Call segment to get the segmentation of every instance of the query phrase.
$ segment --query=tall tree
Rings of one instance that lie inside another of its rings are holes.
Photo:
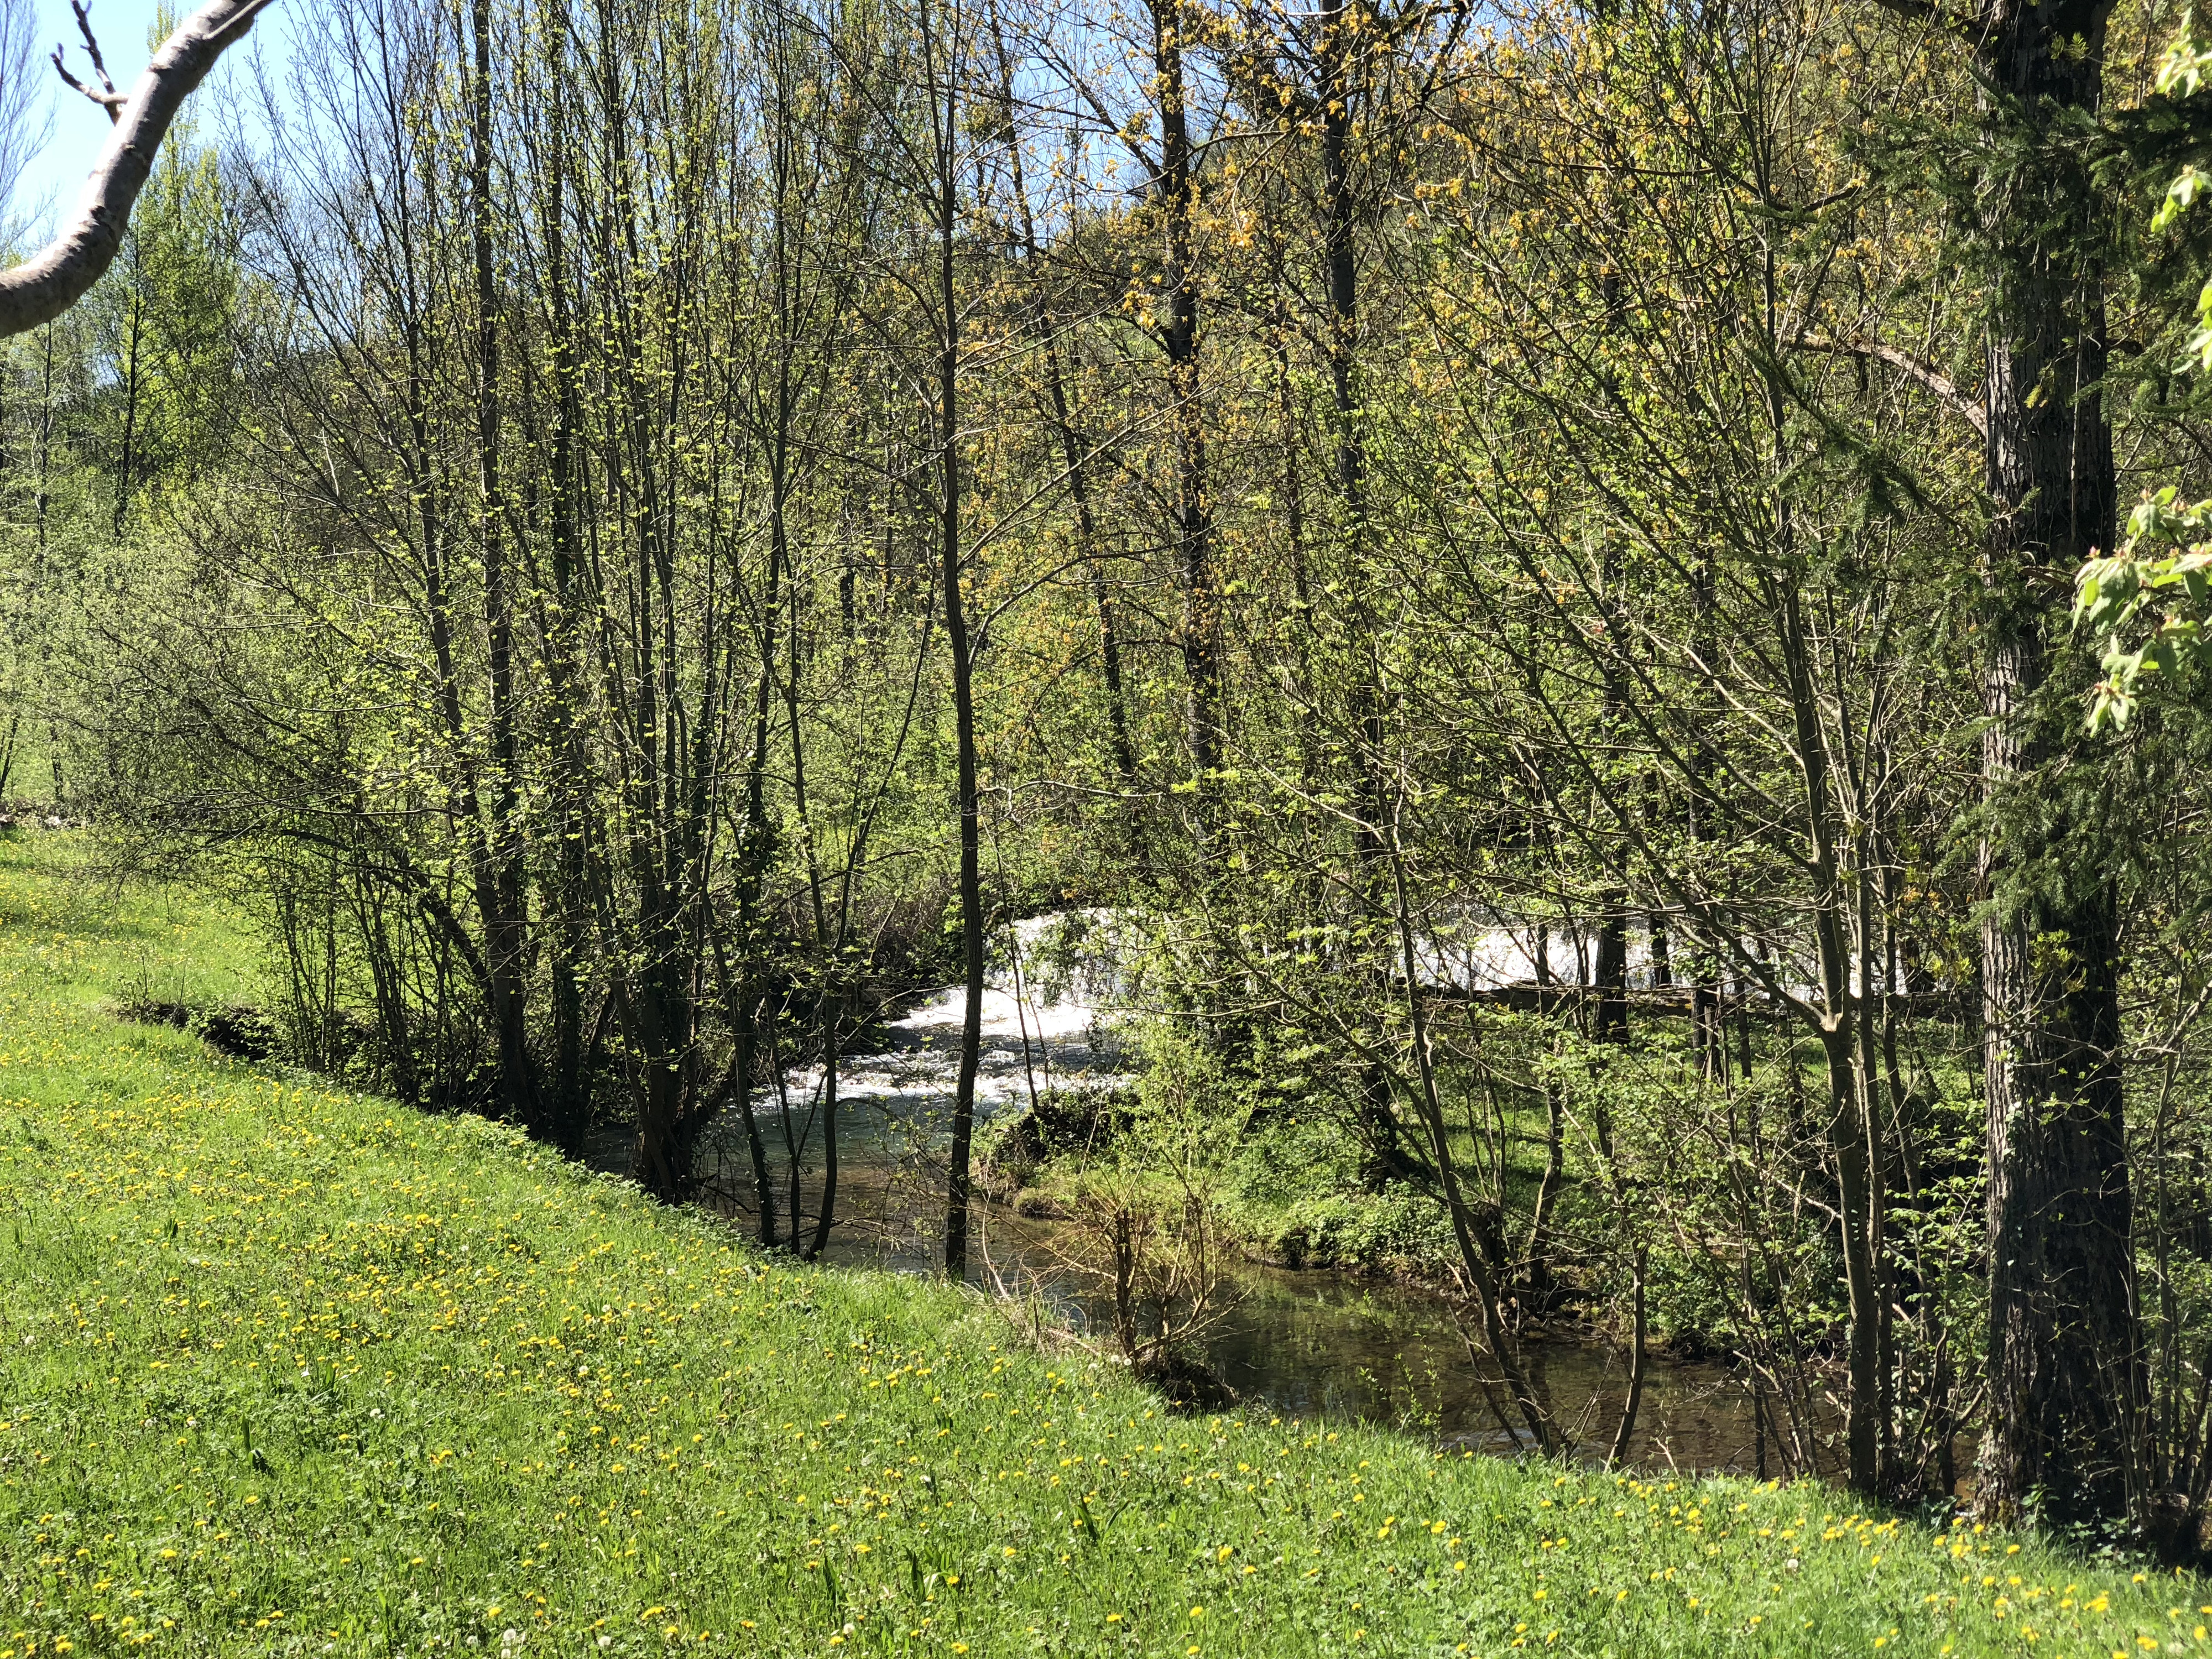
[[[2103,104],[2109,5],[2106,0],[1992,0],[1972,15],[1972,60],[1982,101],[1976,232],[1991,276],[1983,398],[1988,525],[1980,547],[1984,793],[1989,819],[1980,862],[1989,896],[1981,934],[1989,1200],[1989,1423],[1982,1451],[1979,1501],[1992,1518],[2066,1523],[2139,1508],[2143,1384],[2132,1253],[2133,1224],[2122,1082],[2117,894],[2082,839],[2096,829],[2058,733],[2071,718],[2054,682],[2053,581],[2115,544],[2117,489],[2112,434],[2106,411],[2107,227],[2078,145]]]

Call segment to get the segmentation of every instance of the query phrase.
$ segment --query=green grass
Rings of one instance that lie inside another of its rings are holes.
[[[104,1004],[131,993],[149,953],[219,994],[241,938],[173,895],[114,896],[70,878],[60,837],[0,844],[0,1659],[68,1653],[609,1653],[1245,1655],[2093,1654],[2203,1649],[2193,1582],[2088,1569],[2039,1546],[1863,1516],[1827,1488],[1651,1481],[1444,1455],[1386,1432],[1245,1413],[1177,1419],[1104,1367],[1030,1353],[992,1308],[943,1286],[767,1261],[706,1218],[660,1208],[481,1121],[434,1118],[213,1056],[183,1034],[117,1024]]]

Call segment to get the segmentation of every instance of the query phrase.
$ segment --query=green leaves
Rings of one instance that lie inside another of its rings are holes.
[[[2100,635],[2105,646],[2100,663],[2106,675],[2094,690],[2088,728],[2124,728],[2137,702],[2137,686],[2144,675],[2156,672],[2172,681],[2185,669],[2212,659],[2212,641],[2203,634],[2207,611],[2212,602],[2212,500],[2177,506],[2177,490],[2170,486],[2138,506],[2130,518],[2126,544],[2116,556],[2090,561],[2078,572],[2073,614],[2075,623]]]
[[[2088,730],[2124,729],[2138,702],[2138,689],[2146,675],[2159,674],[2170,682],[2212,658],[2204,628],[2212,599],[2212,500],[2180,504],[2170,485],[2139,504],[2129,519],[2125,542],[2118,556],[2089,561],[2076,573],[2075,623],[2101,637],[2103,678],[2094,687]],[[2186,12],[2155,73],[2157,92],[2179,100],[2197,94],[2212,66],[2212,44],[2201,37],[2193,8]],[[2190,162],[2172,179],[2149,226],[2154,234],[2168,229],[2212,187],[2212,176]],[[2212,369],[2212,281],[2206,282],[2197,300],[2193,327],[2178,368]]]
[[[2150,228],[2154,234],[2165,230],[2194,204],[2197,198],[2212,181],[2212,178],[2191,163],[2185,166],[2181,173],[2170,183],[2165,198],[2152,221]]]
[[[2200,37],[2193,9],[2185,14],[2179,30],[2159,64],[2155,77],[2156,91],[2176,100],[2190,98],[2198,91],[2212,63],[2212,45]],[[2148,228],[2153,235],[2165,232],[2178,222],[2212,186],[2212,176],[2191,161],[2170,182]],[[2200,293],[2196,307],[2197,325],[2189,337],[2180,367],[2212,369],[2212,283],[2208,283]]]
[[[2212,69],[2212,45],[2200,37],[2193,7],[2185,10],[2175,37],[2160,60],[2155,74],[2155,90],[2167,97],[2185,98],[2195,94],[2203,82],[2208,69]]]

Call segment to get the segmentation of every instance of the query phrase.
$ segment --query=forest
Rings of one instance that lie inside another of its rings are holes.
[[[276,0],[289,55],[231,52],[222,87],[185,103],[82,300],[0,319],[0,799],[88,829],[110,880],[196,883],[254,919],[285,1060],[414,1106],[493,1116],[571,1154],[615,1134],[637,1183],[671,1203],[706,1196],[709,1143],[738,1149],[721,1206],[766,1249],[812,1260],[839,1226],[839,1072],[913,992],[958,982],[967,1008],[943,1130],[926,1150],[940,1267],[960,1279],[1012,1129],[976,1098],[981,1008],[1025,920],[1077,916],[1113,940],[1142,1076],[1115,1098],[1036,1103],[1027,1146],[1122,1301],[1125,1358],[1167,1367],[1175,1314],[1240,1249],[1352,1269],[1419,1258],[1449,1291],[1504,1433],[1538,1455],[1625,1446],[1650,1346],[1721,1355],[1755,1397],[1764,1462],[1899,1504],[1969,1497],[1978,1517],[2195,1559],[2212,1543],[2212,793],[2208,793],[2212,328],[2210,40],[2162,0]],[[1627,1353],[1622,1420],[1577,1429],[1521,1363],[1527,1332],[1568,1325]],[[772,1085],[794,1066],[817,1080],[799,1138]],[[0,83],[44,74],[18,28]]]

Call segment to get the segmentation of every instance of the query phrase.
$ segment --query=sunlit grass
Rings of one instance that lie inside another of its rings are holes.
[[[0,846],[0,1659],[70,1653],[536,1653],[1327,1654],[2129,1654],[2203,1650],[2208,1613],[2191,1581],[2087,1570],[2038,1546],[1862,1515],[1826,1488],[1637,1480],[1443,1455],[1384,1432],[1243,1413],[1176,1419],[1109,1370],[1025,1352],[991,1310],[943,1286],[767,1261],[705,1218],[665,1210],[476,1119],[435,1118],[215,1057],[184,1034],[119,1024],[106,1012],[158,945],[201,987],[239,981],[237,934],[173,894],[114,900],[60,878],[58,838]]]

